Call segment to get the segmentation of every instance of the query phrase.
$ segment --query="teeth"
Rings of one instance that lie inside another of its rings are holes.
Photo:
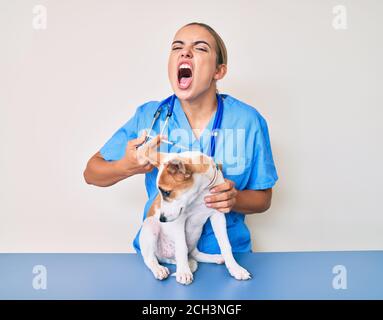
[[[185,63],[183,65],[182,63],[179,67],[179,69],[181,69],[186,68],[191,69],[190,65],[189,65]]]

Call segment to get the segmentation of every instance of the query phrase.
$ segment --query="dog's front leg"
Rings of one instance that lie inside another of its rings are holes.
[[[249,272],[238,264],[234,258],[232,253],[232,249],[228,238],[226,226],[226,219],[224,213],[218,212],[213,214],[210,218],[213,230],[216,237],[223,257],[225,261],[226,266],[233,277],[238,280],[246,280],[252,278]]]
[[[175,233],[175,246],[176,268],[176,279],[179,283],[187,285],[193,281],[193,275],[190,268],[188,260],[188,250],[186,242],[185,231],[184,225],[183,228],[179,228]]]
[[[160,232],[159,221],[152,217],[148,217],[144,222],[140,233],[139,240],[141,251],[143,258],[145,264],[152,272],[155,278],[161,280],[167,278],[170,272],[168,268],[159,264],[158,260],[155,253],[157,245],[158,237]]]

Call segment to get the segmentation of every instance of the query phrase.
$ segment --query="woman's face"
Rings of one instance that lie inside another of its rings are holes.
[[[180,29],[176,34],[171,45],[171,50],[168,63],[168,74],[171,85],[177,97],[181,100],[193,100],[213,86],[215,87],[215,81],[223,77],[216,67],[216,45],[214,37],[203,27],[196,25],[192,25]]]

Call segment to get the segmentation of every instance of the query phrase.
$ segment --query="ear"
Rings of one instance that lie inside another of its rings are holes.
[[[158,152],[153,148],[146,144],[141,146],[137,149],[137,159],[140,164],[150,163],[156,167],[158,167],[162,164],[163,164],[165,160],[166,154],[161,152]]]
[[[159,166],[165,162],[166,154],[161,152],[151,152],[149,158],[148,156],[148,161],[153,165],[158,168]]]
[[[187,170],[184,162],[180,159],[174,158],[176,159],[172,159],[167,162],[167,171],[172,175],[178,174],[182,174],[185,178],[189,178],[191,176],[191,172]]]
[[[227,72],[227,66],[226,64],[222,64],[218,66],[215,74],[214,77],[215,80],[219,80],[223,79]]]

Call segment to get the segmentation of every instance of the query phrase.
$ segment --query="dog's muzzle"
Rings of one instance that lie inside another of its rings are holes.
[[[159,221],[163,223],[168,222],[174,221],[175,220],[181,215],[183,208],[183,206],[180,210],[179,214],[174,218],[172,219],[168,219],[170,218],[166,217],[164,213],[161,213],[160,216]]]

